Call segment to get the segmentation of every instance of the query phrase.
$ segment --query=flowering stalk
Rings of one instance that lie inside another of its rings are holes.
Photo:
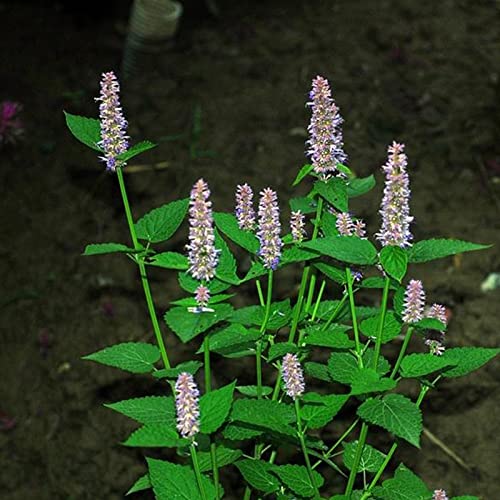
[[[339,109],[331,97],[331,91],[328,80],[318,75],[312,82],[312,88],[309,94],[311,101],[306,104],[312,108],[312,114],[308,130],[310,134],[310,139],[306,142],[309,146],[307,153],[310,156],[311,162],[315,172],[325,179],[329,173],[340,174],[337,168],[338,163],[342,164],[346,162],[347,156],[343,150],[343,139],[341,127],[343,120],[339,113]]]
[[[178,377],[175,386],[175,397],[177,421],[177,428],[180,434],[184,438],[194,438],[200,429],[199,395],[199,391],[195,382],[192,374],[183,371]]]
[[[279,218],[279,211],[276,192],[268,188],[264,188],[260,193],[260,199],[258,213],[259,218],[258,223],[258,229],[257,236],[260,242],[259,255],[263,262],[264,267],[269,270],[276,270],[279,264],[280,257],[283,244],[280,237],[281,224]]]
[[[287,395],[295,401],[299,397],[303,395],[305,388],[303,373],[300,363],[296,354],[287,353],[283,358],[281,368],[282,372],[282,376],[285,386]]]
[[[425,294],[421,280],[410,280],[410,281],[405,291],[404,306],[402,316],[403,321],[406,323],[414,323],[420,321],[423,317],[425,301]]]
[[[434,490],[432,500],[448,500],[448,497],[446,491],[442,489]]]
[[[239,228],[245,230],[253,230],[255,226],[255,211],[253,207],[253,192],[250,186],[247,183],[237,186],[235,215],[237,219]]]
[[[380,241],[383,246],[393,245],[394,246],[406,247],[411,246],[411,241],[413,237],[408,227],[414,218],[409,215],[409,200],[410,196],[409,179],[406,169],[407,163],[407,157],[404,153],[404,145],[394,142],[388,149],[389,156],[386,163],[382,168],[386,176],[384,192],[381,208],[379,212],[382,217],[382,227],[375,237]]]
[[[444,352],[446,348],[444,344],[445,336],[445,331],[436,332],[434,331],[428,334],[428,338],[425,340],[425,344],[429,347],[429,352],[434,355],[441,356]],[[425,317],[437,319],[445,325],[447,325],[448,318],[447,317],[446,308],[442,305],[434,303],[428,309],[425,313]]]
[[[294,241],[299,243],[303,241],[305,234],[306,236],[305,225],[305,216],[300,210],[291,212],[290,227],[292,238]]]

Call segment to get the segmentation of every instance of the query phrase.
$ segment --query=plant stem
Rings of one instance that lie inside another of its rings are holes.
[[[373,367],[376,371],[380,353],[382,341],[382,335],[385,323],[385,319],[387,308],[388,295],[389,291],[390,283],[390,278],[386,275],[385,281],[382,298],[380,318],[375,347],[373,362]]]
[[[261,286],[260,281],[258,278],[256,281],[256,286],[258,294],[259,300],[260,305],[264,307],[265,303],[263,295]]]
[[[191,442],[190,448],[190,452],[192,460],[194,470],[197,481],[201,496],[203,500],[208,500],[203,486],[202,477],[198,461],[196,449],[195,445]]]
[[[400,366],[405,354],[413,332],[413,328],[409,327],[407,330],[403,343],[401,348],[395,365],[391,373],[390,378],[393,379],[397,373],[400,367]]]
[[[309,477],[312,486],[315,492],[315,498],[320,498],[319,492],[316,484],[314,478],[313,472],[310,461],[304,437],[304,432],[302,428],[301,416],[300,411],[300,402],[297,397],[294,402],[297,421],[297,425],[298,435],[301,447]]]
[[[326,284],[326,280],[323,280],[318,295],[310,320],[312,322],[315,320],[318,309],[323,295]]]
[[[315,288],[317,276],[316,275],[316,269],[313,269],[310,279],[307,299],[305,307],[305,312],[308,313],[310,309],[311,306]]]
[[[362,454],[363,449],[365,444],[368,431],[368,425],[363,422],[362,425],[359,438],[355,456],[349,476],[348,481],[345,492],[345,495],[348,499],[351,496],[353,488]]]
[[[341,309],[345,303],[349,295],[344,292],[344,294],[342,298],[330,317],[322,328],[322,331],[325,331],[333,321],[338,315]]]
[[[144,262],[136,257],[136,261],[138,265],[143,288],[151,321],[157,342],[165,368],[170,368],[170,364],[156,314],[145,267]],[[121,167],[117,167],[116,171],[128,225],[133,245],[135,250],[140,251],[142,248],[138,241],[136,233],[130,206],[126,190],[125,184]]]
[[[260,330],[261,338],[257,341],[256,358],[257,389],[257,398],[261,400],[262,394],[262,343],[263,341],[262,336],[265,332],[270,315],[271,304],[272,298],[273,276],[273,271],[269,269],[268,274],[267,295],[266,300],[264,318]]]
[[[297,329],[301,313],[304,298],[305,290],[307,283],[309,273],[310,269],[310,266],[306,266],[303,271],[301,281],[294,313],[292,320],[292,324],[289,335],[288,342],[293,343],[295,339],[295,336]]]
[[[353,291],[352,284],[352,276],[350,268],[346,268],[346,281],[349,299],[353,328],[355,340],[355,348],[359,367],[362,368],[363,367],[363,363],[361,351],[361,346],[359,338],[359,334],[357,318]]]

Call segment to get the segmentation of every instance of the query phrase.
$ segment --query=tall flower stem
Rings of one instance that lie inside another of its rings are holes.
[[[273,271],[269,269],[268,273],[267,294],[266,298],[265,311],[263,321],[260,330],[261,338],[257,341],[256,358],[257,388],[257,398],[261,400],[262,394],[262,347],[263,341],[262,336],[266,330],[270,315],[271,306],[272,298],[273,276]]]
[[[355,341],[355,345],[356,355],[358,359],[358,364],[361,369],[363,366],[363,362],[361,352],[361,346],[359,337],[359,333],[357,317],[353,290],[352,286],[353,280],[350,268],[346,268],[346,281],[349,300],[352,321]]]
[[[170,368],[170,364],[155,310],[144,262],[136,257],[136,261],[138,265],[143,288],[150,317],[157,342],[165,368]],[[136,233],[130,206],[123,176],[122,167],[117,167],[116,171],[128,225],[133,245],[136,251],[140,251],[142,248],[138,241]]]
[[[310,266],[306,266],[303,271],[299,290],[296,305],[294,309],[294,315],[293,313],[292,323],[289,335],[288,342],[293,343],[295,340],[295,336],[297,329],[301,313],[304,297],[306,287],[310,270]]]
[[[413,330],[412,326],[407,329],[407,331],[401,348],[395,365],[391,373],[390,378],[393,379],[396,375],[399,369],[401,364],[412,336]]]
[[[349,296],[349,294],[345,292],[342,298],[339,302],[331,315],[327,321],[323,326],[321,330],[324,331],[328,328],[333,321],[337,318],[339,313]],[[353,291],[354,295],[355,291]]]
[[[198,486],[201,496],[203,500],[207,500],[207,496],[203,486],[202,477],[197,456],[196,448],[193,442],[190,446],[190,452],[194,470]]]
[[[388,295],[390,286],[390,280],[389,276],[386,276],[384,286],[381,305],[380,319],[378,329],[376,341],[375,348],[373,363],[373,368],[376,370],[380,353],[382,341],[382,335],[385,322],[385,318],[387,310]]]
[[[298,397],[294,400],[297,423],[297,432],[305,462],[311,484],[315,492],[315,498],[320,498],[319,492],[316,484],[314,479],[313,470],[311,466],[310,460],[305,441],[305,433],[302,426],[300,406],[300,401]]]
[[[352,493],[353,488],[357,473],[362,454],[363,449],[365,444],[368,431],[368,425],[363,422],[362,425],[353,464],[349,476],[348,481],[345,492],[345,495],[348,499]]]

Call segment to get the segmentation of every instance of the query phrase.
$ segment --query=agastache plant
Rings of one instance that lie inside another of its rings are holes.
[[[415,494],[415,500],[448,499],[442,484],[428,485],[395,457],[399,447],[419,446],[423,429],[421,405],[427,394],[439,386],[439,381],[466,375],[495,357],[500,349],[468,346],[442,346],[447,326],[446,308],[435,303],[427,307],[417,265],[489,246],[459,240],[435,238],[413,242],[409,227],[409,176],[402,144],[394,142],[389,148],[382,208],[382,224],[372,243],[361,220],[350,215],[350,199],[369,192],[375,185],[374,176],[358,179],[344,163],[338,111],[325,78],[315,77],[311,97],[314,119],[309,126],[313,165],[302,166],[293,184],[303,183],[308,194],[291,200],[290,234],[281,235],[280,208],[276,191],[270,187],[261,190],[257,218],[253,211],[251,187],[244,183],[236,188],[236,210],[212,212],[209,187],[203,179],[196,180],[189,196],[154,209],[137,219],[132,214],[123,173],[127,160],[155,146],[146,140],[129,147],[119,98],[119,86],[112,72],[103,74],[100,121],[65,113],[68,126],[75,137],[106,159],[106,169],[117,175],[131,242],[90,244],[83,255],[124,254],[137,266],[155,341],[125,342],[90,353],[84,358],[149,378],[161,395],[137,397],[111,403],[106,406],[137,421],[138,427],[123,444],[132,447],[168,449],[170,453],[147,453],[144,470],[127,494],[142,491],[159,500],[179,498],[199,500],[275,498],[279,499],[388,500]],[[160,327],[146,271],[153,265],[175,275],[184,295],[170,304]],[[296,267],[301,280],[285,295],[273,298],[273,284],[287,267]],[[185,221],[189,230],[185,253],[158,248],[172,237]],[[171,367],[164,337],[174,336],[187,346],[177,364]],[[256,300],[247,293],[234,302],[236,290],[254,284]],[[211,365],[213,356],[222,358],[216,384]],[[406,381],[413,381],[419,396],[406,395]],[[414,336],[426,341],[432,352],[423,353]],[[240,380],[228,380],[232,363]],[[240,266],[232,252],[237,247],[243,258]],[[239,477],[232,481],[221,469]],[[386,439],[374,440],[379,433],[387,433]]]

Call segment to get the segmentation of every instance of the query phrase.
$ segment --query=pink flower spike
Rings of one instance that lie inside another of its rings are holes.
[[[260,243],[260,247],[258,254],[262,259],[265,268],[271,270],[276,270],[278,266],[281,255],[281,249],[283,245],[282,241],[280,237],[281,226],[279,218],[279,213],[278,202],[276,192],[269,188],[265,188],[260,193],[260,199],[258,213],[258,229],[257,236]]]
[[[210,293],[208,288],[203,285],[199,285],[195,292],[195,299],[199,307],[202,308],[207,306],[210,298]]]
[[[423,317],[425,301],[425,294],[421,280],[410,280],[405,292],[404,306],[402,318],[405,323],[412,323],[420,321]]]
[[[445,490],[441,489],[433,491],[433,495],[432,500],[448,500],[448,497]]]
[[[282,376],[285,383],[286,390],[286,394],[294,400],[299,397],[304,393],[305,387],[302,368],[296,354],[287,353],[283,358],[282,363]]]
[[[440,304],[434,303],[426,310],[426,312],[425,316],[428,318],[433,318],[438,320],[444,324],[445,325],[447,325],[448,318],[447,315],[446,307]]]
[[[345,212],[340,212],[336,214],[336,227],[338,231],[340,236],[352,236],[354,233],[354,224],[351,217],[349,213]]]
[[[291,213],[290,222],[290,227],[292,238],[295,241],[300,243],[303,239],[306,234],[305,227],[305,217],[303,213],[299,210]]]
[[[253,189],[247,184],[237,185],[235,214],[237,219],[239,228],[245,230],[253,230],[255,226],[255,211],[253,207]]]
[[[199,432],[200,419],[199,406],[199,391],[191,373],[183,372],[178,377],[175,386],[175,396],[177,419],[177,428],[182,437],[186,438],[190,438],[194,436]]]

